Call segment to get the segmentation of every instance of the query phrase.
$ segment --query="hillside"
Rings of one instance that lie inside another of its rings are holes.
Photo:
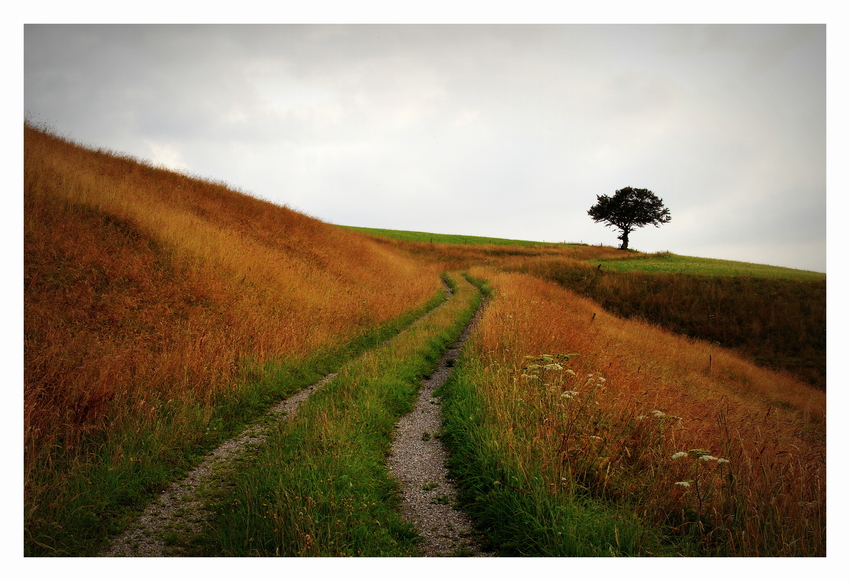
[[[813,556],[826,554],[826,394],[783,373],[771,372],[712,342],[683,338],[654,325],[613,315],[595,302],[542,277],[473,266],[469,272],[492,288],[491,299],[441,403],[446,423],[444,439],[453,449],[454,476],[464,483],[463,503],[503,556],[648,556],[671,555],[716,556]]]
[[[24,281],[25,555],[95,555],[106,540],[125,529],[164,486],[186,475],[205,454],[296,393],[339,370],[324,392],[308,398],[294,421],[271,428],[268,442],[241,460],[221,499],[208,499],[209,529],[193,540],[167,536],[162,543],[185,543],[186,555],[417,555],[415,534],[399,515],[394,482],[384,467],[395,424],[484,294],[490,297],[457,362],[455,376],[430,403],[443,405],[445,432],[420,436],[449,444],[463,504],[501,555],[825,555],[826,292],[825,275],[672,255],[650,255],[586,244],[551,244],[337,227],[216,183],[151,166],[132,158],[81,146],[41,128],[24,125]],[[441,273],[457,292],[446,304]]]
[[[822,390],[826,390],[826,275],[822,273],[750,263],[675,255],[670,253],[647,254],[608,247],[579,244],[544,244],[522,241],[374,229],[357,229],[390,247],[402,249],[422,259],[439,261],[456,269],[467,268],[475,264],[531,274],[554,282],[592,300],[621,317],[644,320],[678,334],[731,348],[761,365],[786,372]]]
[[[207,446],[241,414],[271,397],[270,390],[251,385],[266,376],[269,365],[287,366],[298,371],[271,391],[291,390],[308,379],[319,362],[403,315],[422,307],[441,289],[439,269],[357,235],[218,184],[155,168],[130,158],[79,146],[36,127],[24,126],[25,301],[24,320],[25,381],[24,392],[27,534],[50,546],[50,527],[63,527],[45,499],[60,504],[93,476],[85,471],[94,466],[106,471],[129,466],[140,458],[162,454],[166,467],[142,477],[142,491],[168,476],[161,472],[184,467],[193,448]],[[114,484],[122,502],[133,502],[134,486],[119,478]]]

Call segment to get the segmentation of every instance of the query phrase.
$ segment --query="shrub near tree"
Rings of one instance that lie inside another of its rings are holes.
[[[669,211],[663,204],[663,200],[659,198],[650,190],[627,187],[616,191],[614,196],[601,195],[597,196],[597,203],[588,210],[588,214],[596,223],[603,222],[608,226],[618,229],[622,232],[618,238],[623,242],[620,247],[623,251],[628,249],[629,235],[634,229],[650,225],[658,227],[662,224],[668,223],[671,219]]]

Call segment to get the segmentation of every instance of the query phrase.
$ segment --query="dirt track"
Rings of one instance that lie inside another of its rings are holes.
[[[441,423],[439,403],[433,393],[448,380],[461,349],[484,308],[483,302],[474,318],[456,344],[442,356],[437,371],[424,380],[415,409],[397,424],[397,433],[389,463],[390,471],[403,485],[402,511],[406,519],[416,526],[424,541],[422,551],[425,556],[449,556],[454,555],[493,556],[482,552],[472,522],[464,512],[455,507],[457,492],[455,485],[448,477],[446,465],[448,455],[440,439]]]
[[[455,487],[448,478],[445,463],[447,455],[438,436],[440,429],[439,405],[433,396],[434,390],[446,383],[462,345],[483,309],[483,304],[457,343],[444,354],[436,371],[424,381],[415,409],[398,423],[396,440],[389,462],[391,472],[403,485],[403,514],[417,529],[424,540],[422,551],[425,556],[452,555],[469,555],[484,556],[474,538],[472,523],[463,512],[453,507],[456,496]],[[123,534],[115,538],[100,552],[99,556],[182,556],[185,552],[174,539],[191,537],[202,530],[211,515],[205,510],[204,492],[225,487],[228,483],[221,477],[238,458],[264,443],[271,426],[294,416],[300,404],[337,375],[329,374],[318,382],[302,390],[278,404],[259,422],[246,429],[237,437],[221,444],[182,480],[175,482],[164,491]],[[452,292],[446,287],[448,297]]]

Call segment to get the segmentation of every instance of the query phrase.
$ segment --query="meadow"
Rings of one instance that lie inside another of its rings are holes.
[[[704,342],[679,337],[646,323],[618,318],[600,309],[597,304],[541,278],[474,267],[469,272],[490,287],[491,301],[449,385],[444,388],[445,439],[454,450],[452,468],[464,488],[466,505],[503,556],[640,556],[663,555],[720,556],[813,556],[826,554],[825,393],[796,380],[752,364],[736,354]]]
[[[125,513],[190,465],[196,457],[274,401],[315,380],[347,358],[395,330],[443,292],[438,269],[359,236],[219,184],[155,168],[128,157],[82,147],[35,127],[26,126],[24,186],[24,345],[25,547],[33,554],[73,554],[116,527]]]
[[[428,233],[423,232],[344,226],[339,226],[345,229],[375,236],[384,237],[406,241],[458,245],[489,245],[512,246],[529,246],[534,247],[549,246],[553,244],[531,241],[462,235]]]
[[[637,258],[628,257],[617,260],[594,259],[587,262],[593,265],[604,265],[604,269],[623,272],[667,273],[676,274],[729,277],[728,276],[768,278],[778,278],[798,280],[824,281],[826,277],[825,273],[767,265],[727,260],[684,256],[666,252],[662,253],[645,254]]]
[[[193,555],[416,555],[416,534],[397,515],[398,496],[383,464],[394,422],[410,405],[418,381],[462,325],[479,299],[461,271],[491,299],[442,396],[445,442],[453,450],[452,469],[464,492],[462,501],[500,555],[660,555],[814,556],[826,553],[825,440],[825,274],[579,244],[557,244],[333,226],[223,184],[158,168],[127,156],[83,146],[27,123],[24,129],[24,554],[29,555],[93,555],[108,537],[122,530],[164,485],[184,474],[203,454],[261,415],[270,405],[335,370],[347,370],[233,475],[230,496],[209,498],[218,520],[200,538],[186,540]],[[442,274],[449,272],[458,295],[429,320],[413,322],[443,300]]]
[[[792,270],[793,276],[782,276],[783,269],[756,265],[745,271],[746,264],[723,261],[688,260],[690,272],[686,274],[654,269],[650,265],[659,263],[654,257],[639,259],[578,262],[553,258],[512,261],[510,268],[549,280],[593,300],[607,310],[622,317],[637,319],[660,326],[676,334],[706,341],[735,350],[759,364],[791,373],[798,378],[826,390],[826,281],[824,275]],[[642,269],[624,270],[619,264],[640,264]],[[661,259],[663,265],[669,265],[666,259]]]
[[[731,349],[761,365],[791,374],[810,385],[826,390],[826,274],[734,261],[682,256],[665,253],[650,254],[582,244],[530,245],[513,246],[493,243],[459,244],[413,240],[395,231],[384,231],[383,235],[371,235],[390,248],[402,249],[422,260],[435,262],[447,270],[465,269],[475,265],[485,265],[496,269],[525,273],[554,282],[596,302],[602,307],[622,317],[639,320],[662,327],[676,334],[706,341]]]

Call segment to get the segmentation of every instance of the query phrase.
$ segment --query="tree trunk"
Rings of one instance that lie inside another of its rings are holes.
[[[623,231],[623,232],[619,238],[620,239],[622,240],[622,244],[620,247],[621,250],[628,250],[629,235],[629,231]]]

